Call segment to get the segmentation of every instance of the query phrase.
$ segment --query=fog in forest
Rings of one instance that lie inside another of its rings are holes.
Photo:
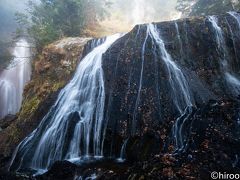
[[[0,30],[0,37],[2,40],[6,40],[7,39],[15,32],[17,25],[16,21],[15,20],[15,13],[18,12],[25,12],[26,8],[26,2],[27,4],[28,0],[7,0],[9,1],[4,0],[0,0],[0,25],[1,23]]]
[[[131,0],[133,1],[126,0],[113,0],[112,5],[109,11],[110,17],[106,20],[103,23],[104,26],[110,28],[114,29],[121,31],[127,31],[133,27],[134,25],[139,24],[153,22],[158,22],[172,20],[180,18],[181,14],[182,13],[178,12],[175,8],[178,0]]]
[[[113,10],[111,13],[112,16],[118,16],[122,18],[124,20],[128,22],[133,24],[137,24],[155,21],[164,21],[179,18],[180,14],[176,11],[175,7],[176,7],[177,0],[167,0],[169,1],[163,0],[133,0],[129,2],[128,0],[116,0],[113,6]]]
[[[178,0],[130,0],[132,1],[126,0],[110,0],[111,6],[107,9],[108,13],[107,17],[101,24],[106,28],[111,28],[114,32],[114,30],[119,31],[126,31],[133,27],[135,24],[139,24],[147,22],[159,21],[163,21],[175,19],[179,18],[180,14],[175,10],[176,2]],[[17,25],[15,18],[15,12],[26,12],[27,7],[26,6],[28,0],[10,0],[6,1],[4,0],[0,0],[0,25],[1,23],[0,30],[0,36],[2,40],[3,40],[10,36],[15,32]],[[38,0],[33,1],[38,3]]]

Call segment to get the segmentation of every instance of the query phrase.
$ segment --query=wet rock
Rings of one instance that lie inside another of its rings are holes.
[[[68,180],[73,180],[75,176],[76,166],[77,168],[77,166],[67,161],[57,161],[57,162],[53,164],[53,165],[49,170],[48,172],[40,176],[37,176],[36,179],[43,180],[57,180],[61,179]]]
[[[154,133],[155,132],[147,131],[143,136],[139,137],[130,137],[126,146],[126,159],[129,161],[143,161],[156,154],[162,150],[163,144],[159,136]]]
[[[15,121],[17,118],[17,116],[13,115],[9,115],[7,116],[1,120],[0,121],[0,126],[1,130],[2,130],[6,128],[11,125],[11,123]]]

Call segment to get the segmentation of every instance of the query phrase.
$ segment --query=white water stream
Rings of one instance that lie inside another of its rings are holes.
[[[30,56],[31,56],[30,46],[28,42],[24,39],[20,39],[16,44],[13,53],[14,58],[8,68],[0,73],[0,119],[10,114],[13,115],[17,113],[20,109],[22,101],[22,97],[24,89],[24,87],[29,80],[30,80],[31,72]]]

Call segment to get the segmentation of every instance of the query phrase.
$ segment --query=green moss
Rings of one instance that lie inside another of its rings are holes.
[[[28,117],[37,109],[40,102],[42,102],[37,98],[39,97],[35,96],[30,99],[26,99],[23,104],[22,107],[21,111],[19,115],[20,120],[21,119],[24,119]]]
[[[54,83],[52,87],[52,91],[55,92],[59,90],[60,88],[64,87],[65,83],[64,81],[59,81],[61,82]]]
[[[11,129],[10,134],[10,138],[11,136],[10,141],[13,142],[18,142],[19,141],[20,133],[21,135],[20,129],[16,128],[18,127],[13,126]]]

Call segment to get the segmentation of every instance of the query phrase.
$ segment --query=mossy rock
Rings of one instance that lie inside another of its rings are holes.
[[[21,110],[19,114],[19,118],[22,119],[24,119],[30,116],[31,116],[32,113],[37,109],[40,102],[41,102],[40,99],[39,100],[37,96],[35,96],[28,100],[28,99],[24,101],[24,105],[23,103]]]

